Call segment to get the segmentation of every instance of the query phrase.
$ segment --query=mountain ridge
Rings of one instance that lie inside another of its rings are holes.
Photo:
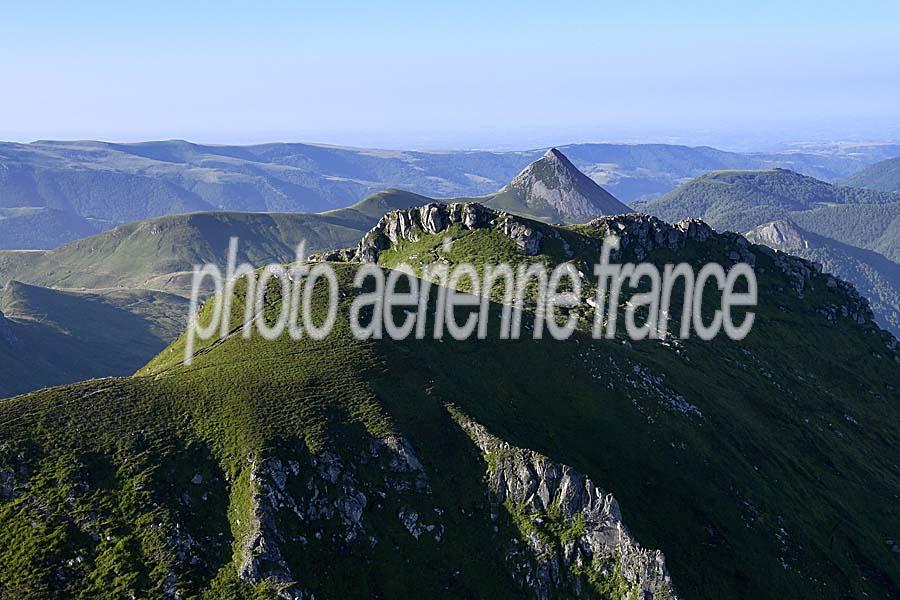
[[[527,221],[542,237],[536,254],[527,255],[494,218],[399,240],[378,256],[380,265],[479,262],[509,258],[580,264],[595,262],[601,240],[613,230],[623,239],[621,260],[732,264],[731,251],[756,263],[760,288],[756,326],[742,342],[593,340],[582,332],[570,340],[498,340],[493,329],[484,341],[355,339],[347,323],[356,265],[335,265],[341,292],[335,339],[268,340],[238,335],[206,342],[189,368],[181,364],[183,337],[131,378],[105,379],[0,401],[0,581],[20,597],[206,595],[218,598],[281,597],[359,598],[423,596],[436,598],[550,596],[623,598],[646,590],[625,566],[633,548],[601,511],[575,511],[569,499],[614,497],[624,523],[642,550],[659,549],[678,597],[754,598],[772,596],[811,599],[895,595],[900,588],[890,537],[897,519],[895,460],[900,410],[890,395],[897,383],[900,358],[889,336],[870,322],[864,303],[849,286],[831,286],[812,264],[696,224],[672,250],[668,245],[670,225],[632,213],[569,228]],[[235,290],[234,322],[243,314],[244,292]],[[36,506],[54,516],[33,529]],[[313,302],[316,320],[326,311],[322,298]],[[199,318],[210,319],[216,302],[207,302]],[[273,287],[272,314],[284,300]]]
[[[789,170],[777,168],[765,170],[739,170],[715,171],[689,181],[676,190],[651,201],[636,204],[636,208],[655,214],[666,220],[675,220],[689,216],[702,218],[715,227],[739,231],[745,231],[764,222],[780,218],[791,212],[812,209],[829,204],[840,205],[888,204],[900,201],[900,194],[833,185]]]
[[[246,146],[206,145],[177,140],[123,144],[93,141],[41,141],[28,144],[0,143],[0,208],[31,206],[59,209],[82,219],[94,219],[96,226],[107,229],[126,222],[177,212],[207,210],[261,212],[319,212],[349,205],[382,189],[394,187],[431,197],[476,197],[496,192],[529,163],[540,158],[545,149],[507,152],[473,151],[428,152],[348,148],[298,143],[263,144]],[[715,169],[784,166],[830,180],[843,179],[867,164],[885,157],[883,149],[859,149],[858,153],[830,155],[826,153],[738,154],[709,148],[654,144],[573,144],[560,147],[579,169],[625,202],[674,190],[682,180]],[[54,224],[33,222],[19,233],[18,248],[54,247],[72,239]]]

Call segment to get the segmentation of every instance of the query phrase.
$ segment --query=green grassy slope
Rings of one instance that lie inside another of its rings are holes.
[[[309,250],[352,245],[371,224],[358,217],[346,225],[340,215],[328,217],[304,214],[212,213],[197,213],[148,220],[121,226],[113,230],[41,254],[5,252],[0,257],[0,281],[16,279],[40,285],[73,288],[157,288],[190,292],[190,272],[195,264],[211,262],[225,267],[230,236],[236,236],[240,239],[238,260],[259,264],[278,261],[287,262],[293,259],[297,243],[305,239]]]
[[[298,585],[318,598],[521,597],[503,558],[521,520],[514,507],[491,504],[483,480],[494,459],[481,456],[453,419],[453,411],[463,412],[512,445],[536,450],[586,474],[618,498],[625,521],[644,546],[663,550],[676,587],[685,598],[807,598],[892,597],[900,594],[900,566],[885,539],[897,540],[900,433],[900,357],[876,326],[837,316],[833,323],[825,316],[851,300],[822,275],[811,275],[800,295],[768,253],[753,248],[760,285],[757,323],[747,340],[669,344],[590,340],[583,333],[568,341],[359,341],[350,337],[345,317],[352,294],[343,295],[336,333],[322,342],[233,337],[201,347],[191,367],[180,366],[181,339],[132,378],[89,382],[0,401],[0,474],[10,491],[0,504],[0,597],[161,597],[176,590],[184,597],[229,598],[272,597],[272,590],[245,575],[242,555],[255,527],[278,529],[268,540],[282,549],[282,564],[267,564],[273,574],[288,568]],[[454,241],[445,251],[441,234],[383,253],[385,264],[420,261],[429,252],[449,263],[517,256],[510,241],[489,230],[451,230]],[[577,265],[595,261],[602,225],[557,230],[537,224],[548,235],[539,260],[557,263],[568,246]],[[421,462],[428,492],[370,452],[374,440],[402,436]],[[652,252],[654,262],[723,260],[735,238],[725,236],[689,244],[676,256],[666,249]],[[359,488],[367,492],[358,530],[321,511],[316,496],[338,511]],[[609,580],[588,580],[583,594],[622,597]],[[436,528],[415,537],[402,520],[411,513]],[[270,513],[255,511],[262,490],[284,506]],[[272,288],[267,315],[275,315],[282,300]],[[351,280],[354,266],[338,266],[343,287]],[[284,479],[264,475],[277,457]],[[237,290],[235,316],[243,310]]]
[[[785,169],[772,169],[763,171],[718,171],[704,175],[685,184],[676,190],[651,201],[637,204],[638,209],[670,221],[691,217],[701,217],[715,228],[735,231],[745,231],[763,223],[788,217],[790,212],[814,209],[821,205],[887,204],[900,201],[900,196],[884,192],[833,185]],[[829,234],[813,230],[823,235]]]
[[[330,221],[354,229],[358,229],[365,232],[373,225],[386,213],[392,210],[407,208],[422,205],[432,201],[430,198],[402,190],[394,189],[388,189],[373,194],[359,202],[350,206],[321,213],[322,217],[327,217]]]
[[[89,238],[81,239],[56,249],[40,252],[0,251],[0,284],[13,279],[43,286],[70,288],[148,288],[190,293],[192,266],[209,262],[225,267],[230,237],[239,237],[238,262],[247,261],[256,265],[293,260],[297,243],[306,239],[308,252],[353,245],[386,211],[423,203],[424,197],[396,190],[389,190],[374,195],[350,207],[321,214],[293,213],[234,213],[216,212],[175,215],[127,224]]]
[[[187,312],[186,300],[156,290],[166,290],[183,295],[190,294],[192,265],[209,261],[225,267],[230,236],[240,237],[238,260],[257,264],[292,261],[297,243],[306,238],[309,251],[352,244],[387,211],[417,203],[422,197],[398,191],[383,191],[351,207],[320,215],[290,214],[205,213],[167,217],[132,224],[49,251],[0,251],[0,283],[15,283],[6,293],[2,309],[13,322],[19,343],[15,349],[0,349],[5,359],[0,379],[0,397],[97,376],[130,374],[182,332]],[[22,365],[34,363],[27,376],[19,375]],[[59,292],[19,282],[62,288]]]

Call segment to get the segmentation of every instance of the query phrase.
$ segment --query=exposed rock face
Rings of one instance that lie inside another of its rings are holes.
[[[381,252],[401,240],[416,241],[423,235],[438,234],[457,224],[468,230],[496,227],[516,243],[517,250],[526,256],[539,253],[542,234],[530,221],[499,211],[495,211],[477,203],[456,203],[448,205],[436,203],[431,203],[420,207],[393,211],[386,214],[363,238],[355,249],[336,251],[319,256],[325,260],[345,260],[372,263],[376,262]]]
[[[748,232],[745,236],[754,243],[766,245],[772,248],[784,250],[806,248],[808,246],[801,233],[793,224],[783,221],[774,221],[755,228]]]
[[[829,276],[826,282],[827,287],[840,291],[843,299],[840,304],[834,304],[819,308],[817,312],[834,323],[841,318],[849,318],[859,324],[864,324],[873,320],[874,316],[868,300],[861,296],[853,285],[841,279]],[[802,298],[807,285],[813,278],[823,273],[822,264],[792,255],[777,249],[773,249],[766,245],[755,245],[756,249],[770,256],[778,268],[788,276],[798,296]],[[799,243],[793,247],[799,251],[807,245],[805,241],[796,242],[795,235],[801,235],[797,230],[784,223],[780,225],[773,223],[745,234],[754,241],[764,238],[773,243],[781,238],[787,243]],[[763,238],[756,237],[758,232]]]
[[[531,212],[552,215],[555,222],[580,223],[601,215],[610,215],[630,212],[629,208],[576,168],[559,150],[552,148],[546,152],[542,158],[529,165],[487,203],[496,203],[506,209],[515,211],[514,206],[519,205]]]
[[[754,266],[756,257],[750,249],[749,241],[740,236],[729,232],[718,233],[700,219],[687,219],[671,224],[649,215],[638,213],[595,218],[584,226],[595,231],[594,236],[614,235],[619,238],[620,250],[611,254],[613,259],[620,259],[624,251],[631,251],[637,260],[644,260],[652,251],[662,248],[674,251],[682,249],[688,242],[704,242],[714,237],[718,237],[726,242],[730,248],[727,255],[732,262],[744,262]]]
[[[501,230],[504,234],[515,242],[518,251],[526,256],[530,256],[538,254],[540,249],[541,234],[524,223],[511,219],[505,219],[501,225]]]
[[[250,459],[251,506],[249,527],[242,544],[238,572],[240,579],[256,584],[265,582],[274,587],[282,598],[297,600],[314,597],[290,569],[291,556],[285,553],[333,551],[342,552],[352,544],[373,546],[379,543],[367,519],[384,518],[383,503],[395,502],[395,517],[415,542],[441,542],[444,534],[439,498],[433,497],[423,466],[405,438],[371,439],[366,449],[347,457],[329,449],[314,453],[288,453],[262,460]],[[513,578],[527,594],[543,599],[564,595],[580,595],[584,587],[601,582],[616,589],[616,596],[664,599],[676,597],[660,552],[642,549],[624,526],[615,499],[570,467],[556,463],[534,452],[514,447],[493,436],[482,427],[452,410],[458,423],[490,463],[487,491],[492,507],[502,504],[537,522],[549,517],[570,525],[571,534],[557,540],[520,529],[509,540],[505,558]],[[492,508],[490,517],[495,520],[499,513]]]
[[[250,458],[251,509],[249,530],[243,540],[238,573],[240,578],[251,583],[267,582],[276,586],[281,597],[292,600],[313,598],[291,572],[282,549],[304,546],[314,540],[338,546],[360,541],[366,543],[363,516],[370,503],[370,497],[402,492],[430,493],[423,468],[407,441],[396,438],[372,439],[367,453],[349,462],[330,450],[289,459],[274,457],[259,461]],[[358,472],[360,466],[372,463],[381,469],[381,480],[387,489],[368,489],[359,481]],[[304,535],[288,539],[278,524],[285,514],[302,524]],[[411,511],[401,511],[400,519],[408,529],[418,524],[418,517]],[[434,531],[436,526],[430,526],[428,531]]]
[[[276,522],[276,513],[280,505],[296,511],[297,506],[291,495],[285,492],[287,473],[280,459],[274,458],[258,463],[251,458],[250,465],[250,482],[253,487],[251,502],[250,531],[242,546],[241,559],[238,574],[241,579],[254,583],[268,581],[285,587],[280,591],[283,596],[289,598],[305,598],[305,593],[295,586],[289,569],[281,553],[281,548],[286,542],[280,532]]]
[[[525,550],[514,543],[507,556],[515,581],[541,599],[547,599],[564,590],[580,595],[588,573],[616,587],[622,597],[664,599],[678,597],[666,570],[664,557],[660,551],[643,549],[624,525],[615,497],[598,488],[590,479],[568,466],[554,462],[535,452],[515,447],[493,436],[482,426],[455,412],[457,421],[487,459],[490,491],[498,503],[505,505],[536,526],[524,536]],[[559,524],[568,524],[567,533],[556,540],[540,533],[540,526],[546,519],[556,519]]]

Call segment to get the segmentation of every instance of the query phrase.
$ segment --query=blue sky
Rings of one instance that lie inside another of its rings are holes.
[[[702,142],[719,138],[723,145],[750,145],[811,138],[900,138],[900,2],[746,2],[614,2],[455,2],[452,7],[420,2],[190,2],[20,2],[0,8],[0,139],[81,138],[128,140],[177,137],[212,142],[300,140],[392,147],[520,147],[572,141],[641,140]]]

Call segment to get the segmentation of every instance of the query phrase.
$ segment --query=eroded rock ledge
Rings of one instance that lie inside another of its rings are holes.
[[[275,456],[261,460],[248,458],[250,487],[249,524],[241,546],[238,573],[239,578],[252,584],[264,583],[276,589],[279,596],[288,600],[311,600],[316,597],[308,592],[289,567],[285,552],[304,552],[303,548],[312,543],[322,543],[337,547],[354,543],[375,544],[378,540],[367,537],[363,522],[364,511],[371,508],[372,498],[392,493],[430,494],[429,487],[422,466],[406,439],[392,437],[384,439],[372,439],[366,452],[349,462],[331,450],[288,458]],[[358,471],[361,465],[371,464],[380,470],[384,489],[371,489],[361,482]],[[279,524],[283,515],[290,515],[302,528],[302,534],[290,537]],[[419,527],[418,518],[412,519],[405,513],[415,514],[411,510],[401,512],[398,518]],[[437,531],[432,524],[427,531]]]
[[[377,262],[381,252],[402,240],[417,241],[424,235],[433,235],[447,230],[454,224],[469,230],[495,227],[514,242],[519,252],[528,256],[535,255],[540,252],[543,235],[531,221],[500,211],[495,211],[477,203],[454,203],[450,204],[430,203],[419,207],[392,211],[385,214],[379,221],[363,238],[356,247],[325,253],[318,258],[326,260],[372,263]]]
[[[495,501],[511,512],[524,542],[524,547],[514,542],[506,557],[514,578],[523,588],[532,591],[541,599],[556,597],[561,591],[580,595],[585,585],[609,592],[614,597],[652,599],[674,599],[678,597],[666,569],[664,556],[660,551],[641,548],[624,524],[615,498],[601,489],[591,480],[567,465],[559,464],[533,451],[515,447],[491,434],[483,427],[456,410],[452,410],[455,419],[482,452],[488,465],[487,479]]]

